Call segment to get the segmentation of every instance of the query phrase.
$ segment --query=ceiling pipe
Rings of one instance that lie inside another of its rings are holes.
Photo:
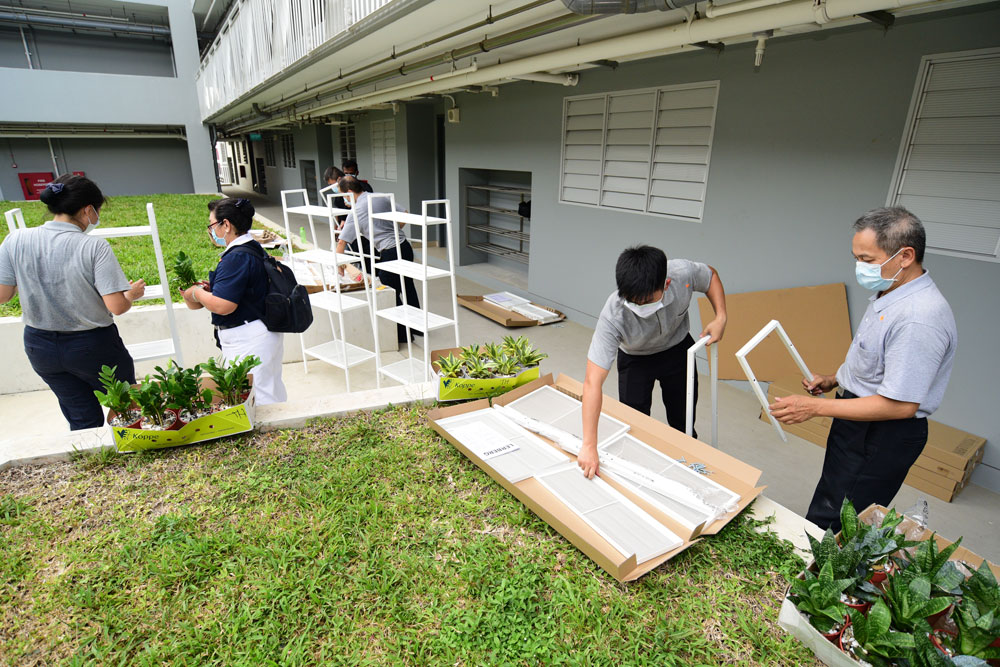
[[[406,97],[436,93],[445,87],[468,86],[517,77],[529,73],[576,66],[603,59],[625,58],[635,55],[660,52],[698,42],[724,40],[763,31],[810,24],[825,24],[835,20],[851,18],[860,13],[919,5],[932,6],[949,0],[903,0],[792,0],[783,4],[712,19],[698,19],[630,34],[626,38],[614,37],[556,51],[509,61],[452,79],[443,85],[435,82],[416,83],[404,88]],[[352,110],[358,98],[351,98],[310,110],[327,114]],[[389,101],[400,96],[384,90],[364,96],[368,104]]]
[[[699,0],[562,0],[563,4],[571,12],[582,15],[608,15],[642,13],[654,11],[667,11],[694,4]]]
[[[43,27],[106,31],[119,33],[152,36],[170,37],[170,29],[166,27],[153,25],[133,23],[119,23],[111,21],[88,18],[77,18],[46,16],[24,12],[16,12],[4,10],[0,10],[0,22],[10,22],[18,24]]]
[[[780,4],[788,0],[744,0],[740,2],[734,2],[720,6],[716,5],[710,0],[704,11],[706,17],[710,18],[714,18],[749,10]]]
[[[519,80],[556,84],[566,86],[576,86],[579,81],[580,75],[575,73],[561,74],[552,74],[543,72],[538,73],[524,74],[511,78]]]
[[[112,138],[131,139],[175,139],[186,141],[187,137],[183,134],[171,133],[152,133],[148,134],[126,133],[64,132],[42,132],[6,131],[0,130],[0,138],[43,139],[49,139],[60,138],[64,139],[91,138],[97,138],[108,139]]]

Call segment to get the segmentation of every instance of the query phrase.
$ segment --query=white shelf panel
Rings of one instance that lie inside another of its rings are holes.
[[[381,262],[374,264],[376,269],[380,269],[406,277],[417,280],[430,280],[450,276],[452,272],[430,266],[426,266],[426,274],[424,265],[412,261],[404,260],[391,260],[393,261]]]
[[[329,341],[322,344],[305,349],[305,353],[309,356],[343,369],[349,368],[374,358],[374,352],[349,343],[338,341]],[[346,363],[344,356],[344,347],[346,347]]]
[[[443,224],[449,221],[439,217],[428,216],[425,224],[425,218],[421,215],[399,211],[391,211],[380,213],[373,213],[372,218],[385,220],[417,226]]]
[[[427,313],[427,330],[424,329],[424,311],[409,305],[404,305],[377,311],[377,315],[384,318],[409,327],[414,330],[425,332],[448,326],[453,324],[453,320],[431,313]]]
[[[163,287],[160,283],[156,285],[147,285],[145,289],[144,294],[138,301],[141,301],[155,299],[163,299]]]
[[[346,209],[335,207],[331,209],[325,206],[313,205],[304,205],[288,207],[285,212],[307,215],[320,216],[328,219],[331,214],[335,216],[346,215],[350,213],[350,209]]]
[[[346,312],[362,308],[367,308],[368,304],[367,300],[341,294],[339,300],[336,291],[321,291],[309,295],[310,303],[312,306],[335,313]]]
[[[172,339],[163,339],[140,343],[126,345],[127,349],[135,362],[156,359],[175,355],[174,343]]]
[[[392,364],[384,365],[380,370],[382,374],[403,384],[415,384],[434,378],[433,373],[428,369],[425,377],[425,365],[422,359],[408,358],[401,361],[393,362]]]
[[[296,260],[318,263],[328,266],[335,266],[347,264],[357,263],[361,261],[360,257],[337,253],[329,250],[314,249],[295,253],[291,257]]]
[[[89,235],[94,237],[105,238],[127,237],[136,236],[151,235],[151,228],[148,224],[144,226],[112,227],[100,227],[91,231]]]

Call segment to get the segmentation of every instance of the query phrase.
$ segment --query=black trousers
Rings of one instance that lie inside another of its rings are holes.
[[[57,396],[61,410],[72,430],[98,427],[104,424],[104,413],[93,391],[102,389],[98,378],[102,365],[117,366],[116,377],[131,384],[135,383],[135,373],[133,361],[123,343],[116,326],[112,326],[76,332],[52,332],[25,326],[23,338],[26,354],[34,370]]]
[[[686,425],[686,379],[687,349],[695,343],[689,333],[679,344],[660,352],[649,355],[631,355],[619,350],[617,359],[618,367],[619,400],[629,406],[647,415],[651,413],[652,395],[655,381],[659,381],[663,403],[666,410],[668,424],[673,428],[683,432]],[[697,373],[695,379],[695,400],[697,400]]]
[[[407,240],[401,240],[400,245],[394,248],[383,249],[380,253],[380,261],[386,262],[398,259],[413,261],[414,253],[412,247]],[[396,306],[403,305],[401,291],[400,276],[394,273],[378,270],[377,275],[382,284],[392,287],[396,293]],[[414,280],[410,278],[405,278],[405,285],[407,305],[419,308],[419,300]],[[406,328],[398,323],[397,328],[397,340],[401,343],[407,342]]]
[[[872,422],[842,420],[834,418],[828,438],[822,474],[805,517],[823,529],[840,530],[839,512],[844,498],[849,498],[859,512],[872,503],[888,506],[899,490],[910,468],[919,456],[927,442],[928,428],[926,417]],[[857,398],[850,392],[844,391],[838,398]]]

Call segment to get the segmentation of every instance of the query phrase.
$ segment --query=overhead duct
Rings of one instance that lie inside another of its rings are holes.
[[[695,4],[700,0],[561,0],[566,8],[573,13],[583,15],[609,15],[642,13],[654,11],[667,11]]]
[[[150,36],[170,37],[170,31],[168,27],[154,25],[131,23],[121,23],[99,19],[55,16],[48,16],[31,13],[0,10],[0,22],[13,23],[23,25],[56,28],[108,31],[117,33]]]

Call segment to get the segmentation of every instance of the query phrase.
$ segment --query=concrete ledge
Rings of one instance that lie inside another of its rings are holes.
[[[303,427],[309,419],[343,415],[359,411],[381,409],[391,405],[425,404],[436,400],[436,386],[432,381],[413,385],[395,386],[378,389],[320,397],[315,399],[262,406],[257,407],[258,430],[263,431]],[[110,428],[100,427],[56,435],[38,436],[0,441],[0,470],[15,466],[35,464],[69,459],[72,455],[99,451],[104,448],[115,448]]]

